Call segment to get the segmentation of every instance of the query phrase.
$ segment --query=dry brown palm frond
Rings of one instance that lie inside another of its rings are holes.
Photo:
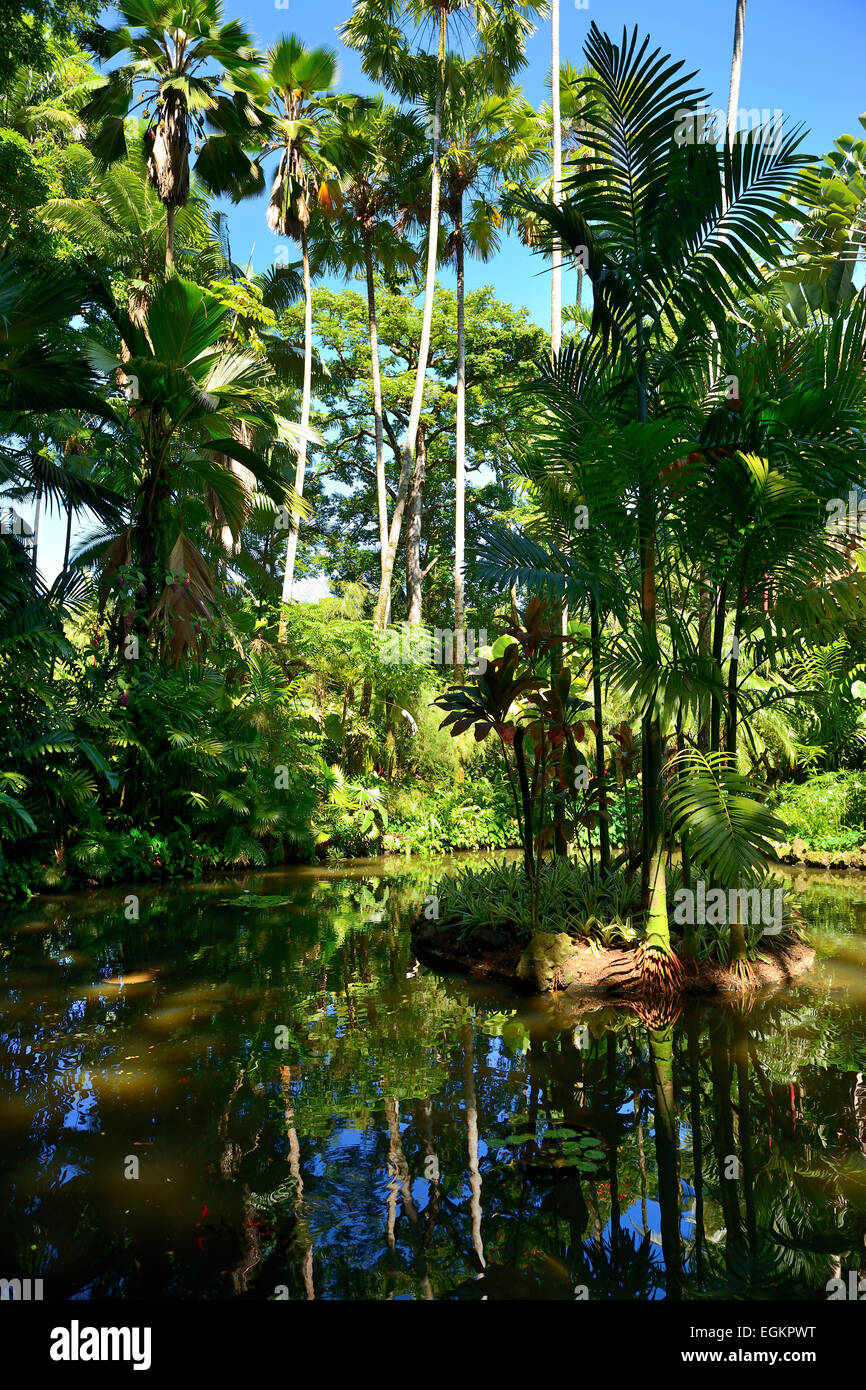
[[[183,206],[189,198],[189,164],[188,157],[190,146],[186,125],[186,107],[179,92],[167,89],[163,114],[157,125],[148,130],[145,137],[148,145],[147,170],[164,205],[175,207]]]
[[[181,531],[168,559],[166,568],[177,577],[165,586],[149,619],[150,623],[162,629],[160,644],[162,654],[176,663],[188,652],[200,658],[204,647],[204,624],[213,619],[215,594],[211,573],[202,555],[186,535]]]

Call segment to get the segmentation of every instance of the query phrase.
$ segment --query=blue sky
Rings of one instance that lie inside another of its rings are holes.
[[[809,128],[805,150],[818,157],[843,133],[862,134],[857,117],[866,107],[866,5],[863,0],[825,0],[820,6],[809,0],[747,0],[740,107],[783,111],[786,121]],[[592,20],[615,37],[637,24],[642,33],[649,31],[652,42],[698,71],[701,84],[713,95],[715,105],[727,106],[735,6],[734,0],[674,0],[652,5],[632,0],[588,0],[587,8],[578,9],[573,0],[561,0],[561,59],[581,65],[584,40]],[[374,89],[361,72],[360,55],[342,46],[336,31],[352,11],[349,0],[224,0],[225,15],[241,19],[263,49],[283,33],[296,32],[307,46],[331,45],[339,55],[341,90],[367,93]],[[549,327],[549,277],[542,262],[510,236],[491,262],[467,265],[468,288],[492,283],[499,298],[528,308],[535,321]],[[277,242],[264,223],[264,204],[250,203],[235,207],[227,203],[233,257],[244,264],[251,255],[253,270],[260,271],[273,261]],[[545,99],[550,57],[550,21],[542,24],[528,45],[528,63],[520,79],[527,97],[537,105]],[[40,566],[49,579],[61,567],[63,524],[58,516],[46,518],[40,545]],[[566,302],[575,292],[567,276],[564,291]],[[443,269],[441,279],[449,283],[454,272]]]
[[[805,124],[811,132],[804,148],[820,156],[841,133],[863,134],[856,117],[866,109],[866,5],[863,0],[826,0],[821,6],[801,0],[748,0],[740,107],[781,110],[788,121]],[[674,0],[652,5],[633,0],[588,0],[588,8],[578,9],[572,0],[561,0],[561,58],[580,66],[584,41],[592,21],[615,37],[637,24],[642,33],[649,32],[652,42],[699,71],[701,83],[713,94],[717,105],[727,107],[735,8],[734,0]],[[350,13],[352,0],[288,0],[288,8],[278,8],[273,0],[236,0],[234,10],[265,48],[282,32],[296,32],[308,46],[329,45],[339,53],[342,89],[364,93],[374,89],[361,72],[360,55],[342,45],[336,31]],[[549,326],[549,278],[541,262],[511,237],[493,261],[466,268],[470,289],[491,282],[501,298],[527,307],[538,322]],[[243,263],[253,249],[253,269],[260,270],[272,260],[274,239],[265,226],[261,208],[254,204],[229,208],[233,254]],[[545,99],[550,60],[550,21],[542,23],[528,46],[528,63],[519,79],[529,100],[538,105]],[[444,269],[440,277],[447,282],[452,273]],[[225,0],[227,12],[232,10],[232,0]]]

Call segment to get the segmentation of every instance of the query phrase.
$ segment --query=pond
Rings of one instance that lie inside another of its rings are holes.
[[[415,962],[407,928],[442,864],[397,859],[269,872],[200,885],[128,888],[33,903],[0,921],[2,1040],[0,1080],[0,1276],[43,1278],[45,1298],[650,1300],[707,1297],[828,1299],[828,1282],[863,1268],[866,1216],[866,879],[801,878],[796,882],[820,952],[815,974],[788,991],[741,1005],[703,1002],[668,1020],[601,1008],[582,1014],[565,1000],[527,1000],[500,986],[438,975]]]

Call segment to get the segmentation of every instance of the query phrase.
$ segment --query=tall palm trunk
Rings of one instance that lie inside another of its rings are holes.
[[[642,730],[643,750],[643,841],[641,899],[644,915],[645,945],[650,954],[659,953],[669,957],[671,947],[667,911],[665,853],[662,806],[662,737],[659,715],[653,712],[644,718]],[[655,548],[655,526],[646,509],[641,531],[642,589],[641,617],[648,634],[654,634],[656,629]],[[651,963],[648,956],[646,965],[663,969],[660,962]]]
[[[742,67],[746,0],[736,0],[735,28],[730,81],[727,126],[729,143],[733,145],[736,128]]]
[[[601,627],[598,601],[595,594],[590,594],[590,607],[591,657],[593,697],[593,715],[596,726],[596,770],[598,790],[600,865],[602,876],[610,871],[610,838],[603,722],[601,670]]]
[[[423,497],[426,473],[426,441],[423,428],[419,428],[416,455],[408,499],[408,517],[406,547],[406,570],[407,616],[409,625],[416,626],[421,623],[423,594],[423,575],[420,552],[423,514]]]
[[[311,402],[312,354],[312,295],[308,244],[306,227],[301,227],[301,240],[305,309],[304,372],[301,422],[302,436],[300,440],[295,479],[295,490],[302,496],[305,476],[307,445],[306,431],[309,427]],[[298,541],[299,517],[293,512],[291,529],[288,537],[282,591],[282,604],[288,604],[292,596],[295,564]],[[285,616],[283,612],[280,621],[278,640],[285,641]]]
[[[562,198],[562,142],[560,84],[560,9],[559,0],[552,0],[551,97],[552,121],[552,194],[555,205],[560,206]],[[554,239],[552,256],[551,305],[551,359],[555,362],[561,351],[562,335],[562,244],[558,237]],[[561,615],[561,628],[563,636],[567,636],[568,624],[568,601],[563,600]],[[566,647],[563,643],[561,664],[565,663]]]
[[[656,708],[642,718],[642,769],[643,839],[641,893],[645,938],[642,954],[642,968],[651,979],[662,985],[666,983],[673,971],[667,910],[665,853],[662,805],[662,739],[660,721]],[[638,501],[638,520],[641,573],[641,619],[649,638],[655,637],[657,621],[655,562],[657,503],[654,480],[642,479]],[[647,363],[640,318],[638,318],[637,349],[638,420],[642,425],[648,423]]]
[[[552,149],[553,179],[552,194],[554,203],[559,206],[561,202],[562,166],[562,143],[560,93],[560,60],[559,43],[560,11],[559,0],[552,0]],[[562,245],[557,237],[553,242],[551,296],[551,353],[554,358],[560,353],[562,330]]]
[[[31,553],[32,563],[35,571],[37,565],[38,547],[39,543],[42,501],[42,491],[40,487],[37,491],[33,529],[33,541]]]
[[[733,147],[736,132],[742,64],[746,0],[736,0],[735,28],[729,91],[727,119],[727,142]],[[712,592],[704,581],[699,584],[699,607],[698,632],[699,654],[707,659],[710,655],[712,624]],[[718,746],[718,711],[714,708],[713,713],[708,716],[706,700],[702,700],[698,736],[698,747],[703,750]],[[716,333],[713,325],[710,331],[711,344],[710,373],[711,380],[716,376],[715,361]],[[722,215],[726,214],[728,206],[726,191],[722,189]],[[715,746],[713,742],[713,724],[715,718],[716,732]]]
[[[713,599],[711,590],[706,579],[699,576],[698,641],[699,656],[708,660],[711,654],[712,638]],[[710,743],[710,703],[705,695],[701,695],[699,706],[699,722],[697,732],[697,746],[700,750],[708,751]]]
[[[727,119],[728,144],[733,145],[736,134],[742,67],[746,0],[737,0],[736,9]],[[742,584],[738,592],[734,630],[734,643],[729,667],[728,710],[726,729],[726,747],[736,766],[737,747],[738,647],[739,631],[745,596]],[[744,961],[747,955],[745,935],[742,924],[737,917],[730,924],[731,961]]]
[[[73,515],[73,508],[70,502],[67,506],[66,528],[64,548],[63,567],[63,573],[65,574],[69,567],[69,562],[71,546],[71,535]]]
[[[376,612],[376,627],[381,630],[387,621],[393,572],[413,465],[422,405],[430,341],[437,255],[441,180],[440,152],[441,116],[444,87],[448,8],[443,3],[439,8],[439,29],[437,75],[433,128],[433,158],[424,307],[415,384],[400,475],[386,551]]]
[[[455,607],[455,631],[454,635],[455,661],[454,679],[459,685],[464,680],[465,627],[465,449],[466,444],[465,423],[465,249],[463,225],[463,189],[458,192],[456,212],[457,310],[457,358],[455,466],[456,489],[455,500],[455,549],[454,572]]]
[[[726,731],[725,735],[726,749],[734,767],[737,763],[739,647],[739,636],[746,599],[745,575],[746,565],[744,556],[739,579],[735,611],[733,637],[728,676]],[[739,908],[730,924],[730,953],[732,963],[747,961],[747,943]],[[741,880],[737,880],[737,888],[742,886]],[[738,896],[737,903],[742,902]]]
[[[384,457],[384,431],[374,274],[371,235],[366,229],[362,234],[364,247],[372,385],[373,395],[378,518],[380,543],[380,566],[383,574],[389,532],[387,512],[387,496]]]
[[[150,145],[147,161],[148,174],[166,208],[166,273],[172,267],[174,259],[174,225],[176,208],[186,204],[189,197],[189,155],[190,145],[187,129],[188,109],[186,99],[177,88],[166,90],[162,117],[149,135]]]
[[[362,236],[364,251],[373,396],[375,441],[375,457],[380,555],[380,586],[383,578],[389,533],[387,509],[387,493],[384,457],[384,421],[382,398],[373,256],[371,231],[362,226]],[[369,717],[373,690],[372,682],[368,677],[363,683],[360,711],[361,718],[365,720]],[[387,625],[390,615],[390,603],[385,615],[383,626]]]

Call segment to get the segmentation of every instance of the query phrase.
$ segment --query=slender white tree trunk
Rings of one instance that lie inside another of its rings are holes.
[[[415,463],[408,495],[408,514],[406,548],[406,571],[407,621],[410,626],[420,625],[422,614],[424,573],[421,564],[421,538],[423,519],[423,500],[426,472],[426,445],[423,428],[419,426]]]
[[[298,496],[302,495],[305,477],[307,445],[306,431],[309,427],[311,402],[312,354],[312,295],[308,246],[306,229],[302,229],[302,260],[305,303],[304,374],[301,419],[302,437],[300,441],[296,467],[295,486]],[[298,541],[299,519],[297,513],[293,513],[291,527],[287,543],[282,593],[282,604],[288,604],[292,596],[295,564]],[[278,640],[285,641],[285,616],[283,612],[280,621]]]
[[[372,385],[373,392],[378,519],[380,543],[380,569],[383,574],[389,532],[387,510],[387,496],[384,457],[384,433],[375,290],[372,249],[368,233],[364,233],[364,243]]]
[[[730,81],[727,126],[729,144],[733,145],[736,132],[742,67],[746,0],[737,0],[736,6],[735,27]]]
[[[561,203],[562,191],[562,143],[560,93],[560,58],[559,33],[560,11],[559,0],[552,0],[552,101],[553,201],[558,207]],[[551,291],[551,357],[556,357],[561,350],[562,327],[562,249],[560,239],[554,240]]]
[[[462,214],[462,190],[458,196],[456,235],[457,279],[457,327],[456,446],[455,547],[454,582],[455,590],[455,682],[460,683],[464,680],[465,568],[465,450],[466,442],[465,419],[465,250]]]
[[[729,93],[727,121],[727,140],[729,145],[733,146],[736,134],[743,52],[746,0],[736,0],[735,27]],[[700,655],[708,658],[711,650],[712,609],[713,594],[705,582],[700,587],[699,620],[698,634]],[[721,359],[714,325],[710,325],[710,380],[717,382],[721,374]],[[708,749],[710,742],[710,705],[704,698],[698,732],[698,748]],[[726,191],[722,188],[722,216],[727,212],[728,206]]]
[[[447,28],[447,10],[443,4],[439,10],[438,70],[433,123],[433,159],[424,308],[414,391],[396,498],[393,511],[376,613],[376,626],[381,630],[385,625],[390,604],[390,590],[409,484],[413,468],[418,429],[420,420],[430,341],[438,244],[440,190],[441,184],[440,153],[441,119]]]

